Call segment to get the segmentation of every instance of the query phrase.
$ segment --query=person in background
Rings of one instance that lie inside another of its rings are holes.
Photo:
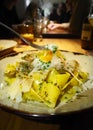
[[[69,22],[70,19],[72,14],[72,3],[68,0],[65,2],[66,9],[64,19],[63,23],[64,22]]]
[[[58,23],[62,23],[64,20],[66,9],[65,4],[63,2],[59,2],[61,3],[58,3],[57,7],[54,7],[53,10],[49,16],[49,20],[50,20],[54,21]]]
[[[48,26],[49,29],[52,30],[56,29],[57,28],[67,29],[69,31],[75,34],[81,35],[82,26],[84,18],[88,15],[90,7],[91,0],[71,0],[71,1],[73,5],[71,6],[73,6],[73,10],[72,15],[69,22],[62,23],[62,24],[50,22],[50,24]]]
[[[32,1],[26,9],[26,11],[24,17],[24,21],[23,19],[24,22],[29,21],[33,22],[34,18],[36,15],[36,11],[38,7],[38,5]]]
[[[31,1],[31,2],[27,8],[25,13],[23,23],[28,22],[29,22],[33,23],[35,18],[38,17],[42,17],[44,15],[43,12],[43,11],[40,7],[38,3],[38,1]],[[37,15],[38,15],[38,16],[37,17]]]
[[[0,0],[0,22],[4,23],[5,24],[10,27],[12,27],[13,24],[19,24],[21,22],[18,17],[16,11],[15,5],[16,5],[17,0],[4,0],[2,1]],[[0,38],[7,38],[12,36],[12,33],[5,28],[1,26],[0,27]]]
[[[52,12],[51,10],[49,17],[48,15],[49,20],[54,21],[56,21],[56,14],[55,16],[56,12],[56,8],[53,4]]]
[[[3,0],[1,5],[1,3],[0,2],[1,7],[0,5],[0,21],[8,25],[8,26],[12,26],[10,25],[18,23],[20,22],[17,15],[15,6],[17,1],[18,0]]]

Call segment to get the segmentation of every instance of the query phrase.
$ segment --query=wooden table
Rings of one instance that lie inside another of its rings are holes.
[[[71,39],[76,38],[80,38],[81,36],[77,34],[69,32],[68,29],[61,29],[63,28],[60,29],[58,28],[54,30],[48,30],[48,29],[44,32],[42,34],[44,38],[73,38]]]
[[[90,54],[90,52],[93,56],[93,51],[90,51],[82,49],[81,44],[81,40],[80,39],[76,39],[68,38],[70,39],[66,38],[43,38],[41,42],[39,39],[36,43],[35,41],[34,43],[42,46],[43,44],[43,46],[49,44],[47,45],[52,44],[53,44],[57,46],[59,50],[67,51],[79,53],[86,54]],[[12,49],[14,50],[7,51],[3,54],[4,53],[0,54],[3,56],[1,57],[0,55],[0,59],[4,57],[7,55],[7,52],[9,56],[11,52],[13,54],[22,52],[30,50],[36,50],[36,48],[34,48],[28,45],[23,43],[23,42],[16,38],[13,40],[16,40],[18,44],[15,48]]]
[[[79,39],[66,39],[62,38],[64,39],[60,38],[62,39],[55,38],[57,39],[53,38],[45,38],[41,41],[35,42],[35,44],[38,44],[42,46],[42,45],[53,44],[57,45],[58,47],[58,49],[63,50],[74,52],[80,53],[87,54],[90,52],[81,48],[81,40]],[[32,47],[27,45],[23,45],[19,43],[21,45],[13,49],[16,51],[21,51],[30,50],[34,50],[36,49]]]

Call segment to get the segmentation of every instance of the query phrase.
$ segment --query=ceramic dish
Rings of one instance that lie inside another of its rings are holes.
[[[87,110],[93,107],[93,68],[92,70],[93,64],[93,57],[88,55],[76,54],[69,52],[62,52],[69,60],[74,59],[76,59],[79,63],[83,71],[87,71],[90,75],[91,79],[87,84],[86,82],[86,90],[82,93],[78,94],[76,98],[73,100],[71,100],[64,104],[62,103],[58,104],[55,108],[51,108],[47,106],[43,103],[37,102],[39,103],[31,101],[30,103],[21,102],[19,103],[14,101],[16,100],[11,100],[7,98],[3,99],[2,98],[3,93],[0,93],[0,107],[5,110],[24,117],[24,118],[33,119],[40,119],[44,118],[46,121],[46,118],[50,118],[49,117],[54,120],[56,119],[56,116],[60,117],[60,116],[75,112],[75,113],[80,111]],[[20,58],[25,55],[24,54],[28,53],[33,53],[33,51],[30,51],[23,53],[16,56],[11,57],[7,57],[1,60],[0,61],[0,89],[2,89],[2,85],[4,77],[4,73],[6,65],[8,64],[12,64],[16,62],[16,61],[20,61]]]
[[[17,42],[13,40],[2,40],[4,39],[0,40],[0,53],[4,50],[14,47],[17,45]]]

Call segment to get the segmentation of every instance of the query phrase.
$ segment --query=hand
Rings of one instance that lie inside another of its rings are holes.
[[[58,28],[65,29],[69,29],[70,23],[65,23],[59,24],[61,23],[56,23],[50,22],[50,24],[48,24],[48,29],[53,30]]]
[[[60,28],[60,24],[56,23],[51,22],[53,23],[48,24],[48,29],[53,30],[55,29]]]

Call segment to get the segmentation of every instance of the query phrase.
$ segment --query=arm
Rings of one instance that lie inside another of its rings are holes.
[[[48,27],[51,31],[52,30],[59,28],[65,29],[69,29],[70,23],[61,23],[63,24],[57,23],[53,23],[53,22],[49,24]]]
[[[76,3],[74,3],[74,7],[72,15],[69,23],[63,23],[61,24],[57,23],[53,23],[53,22],[48,25],[48,28],[51,30],[53,30],[57,28],[67,29],[71,31],[73,33],[80,34],[81,33],[82,25],[84,18],[88,15],[89,11],[90,3],[91,0],[81,0],[83,1],[79,0],[72,0]]]

